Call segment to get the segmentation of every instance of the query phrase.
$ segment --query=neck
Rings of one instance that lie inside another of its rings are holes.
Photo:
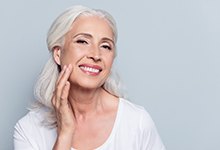
[[[103,110],[103,95],[107,93],[106,92],[102,87],[95,89],[82,89],[71,87],[69,93],[69,100],[75,114],[76,119],[82,118],[84,119],[88,116],[98,112],[99,111]]]

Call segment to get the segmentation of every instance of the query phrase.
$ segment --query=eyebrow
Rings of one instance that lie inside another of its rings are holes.
[[[91,34],[87,33],[79,33],[73,36],[73,38],[74,38],[78,36],[82,36],[80,35],[85,36],[91,38],[93,37]],[[112,39],[107,37],[103,37],[102,40],[106,41],[110,41],[115,45],[114,39],[113,41]]]

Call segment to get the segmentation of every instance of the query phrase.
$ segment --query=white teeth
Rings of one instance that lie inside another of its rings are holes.
[[[80,68],[86,71],[93,72],[94,73],[98,73],[100,71],[98,69],[87,67],[81,66]]]

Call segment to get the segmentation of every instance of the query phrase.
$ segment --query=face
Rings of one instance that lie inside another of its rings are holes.
[[[63,67],[65,65],[72,64],[73,70],[70,76],[69,80],[72,85],[77,86],[84,88],[97,88],[102,86],[106,80],[110,73],[110,72],[114,58],[115,52],[115,46],[114,35],[111,28],[106,20],[97,16],[81,16],[76,19],[73,23],[69,32],[65,36],[65,43],[63,48],[54,48],[54,55],[55,61]]]

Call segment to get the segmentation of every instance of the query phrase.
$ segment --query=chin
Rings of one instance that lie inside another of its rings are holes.
[[[75,88],[80,88],[88,90],[96,89],[101,88],[104,83],[104,82],[99,80],[99,81],[92,79],[94,80],[88,79],[84,79],[84,80],[82,79],[76,82],[76,81],[74,82],[73,80],[72,82],[70,81],[72,86],[77,87]]]

